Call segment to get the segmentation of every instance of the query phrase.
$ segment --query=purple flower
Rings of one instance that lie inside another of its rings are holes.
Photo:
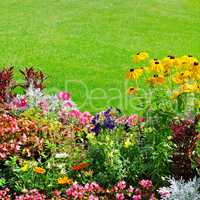
[[[104,121],[104,125],[106,128],[111,129],[111,130],[115,128],[115,124],[114,120],[110,117],[107,117]]]
[[[97,136],[100,132],[101,130],[101,126],[98,122],[98,124],[96,124],[94,128],[93,127],[92,132],[95,132]]]

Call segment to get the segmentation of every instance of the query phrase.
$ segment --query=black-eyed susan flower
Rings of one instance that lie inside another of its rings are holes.
[[[149,56],[147,52],[141,52],[137,53],[137,54],[133,56],[133,61],[134,63],[138,63],[138,62],[146,60]]]
[[[132,95],[136,94],[138,90],[136,89],[137,88],[131,87],[127,89],[129,90],[126,92],[130,95]]]
[[[151,61],[150,66],[150,71],[154,72],[155,73],[160,73],[164,71],[164,68],[162,64],[159,60],[155,59]]]
[[[187,68],[191,66],[194,62],[198,62],[198,59],[194,57],[191,55],[184,55],[186,56],[182,56],[180,59],[182,63],[183,66]]]
[[[164,69],[167,69],[165,70],[172,68],[174,66],[175,60],[175,56],[168,56],[166,57],[161,60],[161,64],[163,65]]]
[[[198,62],[194,62],[190,67],[191,73],[193,75],[191,75],[193,79],[198,80],[200,80],[200,64]]]
[[[178,69],[182,67],[182,62],[180,58],[175,58],[174,61],[174,66]]]
[[[188,78],[188,76],[186,79],[186,74],[185,76],[184,72],[179,72],[181,73],[178,73],[172,77],[172,81],[177,84],[182,84],[186,82]]]
[[[161,73],[165,76],[169,76],[171,72],[171,69],[169,67],[168,69],[164,69],[163,73]]]
[[[146,70],[142,67],[136,69],[136,73],[138,73],[140,77],[144,72]]]
[[[198,71],[200,67],[199,62],[193,62],[190,66],[189,70],[194,71],[194,72]]]
[[[152,85],[160,85],[164,84],[165,80],[164,76],[160,75],[154,75],[154,76],[148,79],[147,81]]]
[[[135,69],[131,68],[128,73],[128,74],[127,78],[131,80],[136,80],[140,77],[141,73],[142,72],[138,69]]]

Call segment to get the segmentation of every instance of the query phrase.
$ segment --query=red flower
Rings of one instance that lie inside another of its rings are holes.
[[[79,171],[83,169],[88,167],[90,165],[87,163],[81,163],[78,165],[72,166],[72,170],[75,171]]]

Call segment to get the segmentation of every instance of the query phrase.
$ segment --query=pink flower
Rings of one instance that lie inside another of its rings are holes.
[[[153,185],[152,186],[152,181],[148,180],[143,180],[145,179],[142,180],[139,182],[140,186],[141,186],[145,189],[147,190],[151,189]]]
[[[138,125],[137,124],[139,120],[139,119],[138,115],[134,114],[133,114],[129,116],[127,120],[127,123],[132,126]]]
[[[72,117],[79,119],[78,118],[80,117],[81,113],[79,110],[72,110],[69,112],[69,116]]]
[[[54,189],[53,194],[55,197],[59,197],[61,195],[61,191],[57,190],[55,190]]]
[[[61,92],[58,93],[58,98],[63,101],[70,100],[70,94],[66,92],[61,91]]]
[[[23,97],[20,101],[20,107],[24,108],[27,107],[27,102],[26,97]]]
[[[73,190],[70,188],[66,191],[67,196],[71,197],[72,195]]]
[[[10,104],[10,108],[13,109],[27,109],[25,108],[29,105],[27,105],[27,100],[25,96],[21,96],[23,97],[20,97],[20,99],[18,98],[14,98]]]
[[[129,186],[128,191],[129,193],[133,193],[134,192],[134,188],[131,186]]]
[[[80,119],[80,124],[84,126],[85,125],[89,124],[91,120],[92,116],[89,112],[85,112],[81,114]]]
[[[64,103],[64,107],[69,107],[70,108],[75,107],[75,104],[73,102],[69,101]]]
[[[81,114],[80,117],[80,121],[81,125],[84,125],[89,124],[92,118],[92,116],[89,112],[85,112]]]
[[[90,194],[89,199],[90,200],[98,200],[100,199],[92,194]]]
[[[124,181],[120,181],[119,183],[118,181],[117,187],[121,190],[125,189],[126,187],[126,182]]]
[[[132,198],[132,200],[142,200],[142,197],[139,193],[138,195],[134,195]]]
[[[125,198],[123,193],[117,193],[116,195],[116,199],[119,200],[124,200]]]
[[[48,102],[46,101],[41,101],[39,104],[39,106],[45,114],[46,113],[48,112]]]
[[[145,122],[145,119],[144,118],[140,118],[139,122],[140,121],[141,122]]]

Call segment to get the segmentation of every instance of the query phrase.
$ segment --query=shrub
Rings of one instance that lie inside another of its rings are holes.
[[[194,178],[194,179],[187,182],[185,182],[182,180],[180,180],[176,181],[175,179],[171,178],[167,181],[169,181],[170,186],[165,188],[161,188],[161,189],[157,191],[160,193],[161,197],[162,200],[198,200],[200,199],[200,195],[199,190],[198,192],[200,186],[200,182],[198,179]]]

